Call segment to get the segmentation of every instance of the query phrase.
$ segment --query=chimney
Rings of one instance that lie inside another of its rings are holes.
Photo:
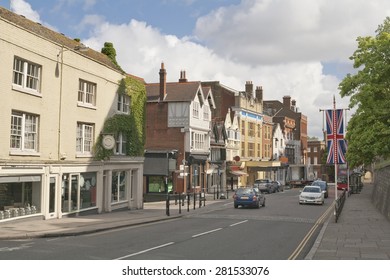
[[[253,85],[252,81],[246,81],[245,87],[245,91],[247,95],[253,95]]]
[[[263,99],[263,91],[262,86],[257,86],[255,91],[256,97],[256,98],[258,101],[262,101]]]
[[[293,100],[291,102],[292,106],[291,104],[291,111],[292,109],[295,113],[296,109],[296,102],[297,101]]]
[[[161,68],[159,72],[160,78],[160,83],[159,100],[162,101],[163,101],[166,95],[166,76],[167,74],[165,69],[164,68],[164,64],[162,61],[161,66]]]
[[[187,82],[186,75],[186,71],[182,70],[184,71],[180,71],[180,76],[179,83],[183,83]]]
[[[291,109],[291,97],[289,96],[284,96],[283,99],[283,106],[286,108]]]

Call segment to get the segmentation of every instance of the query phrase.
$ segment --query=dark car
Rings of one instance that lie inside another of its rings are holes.
[[[327,198],[328,198],[328,185],[326,181],[318,180],[316,180],[310,185],[317,186],[321,187],[321,189],[324,193],[324,197]]]
[[[243,206],[254,207],[258,208],[261,206],[265,206],[265,197],[262,193],[255,190],[254,188],[250,187],[245,187],[237,189],[233,197],[234,201],[234,208],[238,208],[238,206]]]
[[[284,188],[282,184],[278,181],[272,181],[272,183],[274,187],[275,192],[281,192],[279,191],[283,192],[284,190]]]

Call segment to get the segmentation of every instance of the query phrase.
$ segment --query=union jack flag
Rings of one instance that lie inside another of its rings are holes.
[[[325,110],[326,116],[327,143],[328,152],[327,161],[328,164],[335,164],[335,160],[337,164],[342,164],[346,163],[346,158],[345,156],[347,147],[346,142],[344,138],[344,126],[343,109],[339,109],[335,110]],[[334,141],[336,140],[336,146]],[[337,157],[334,156],[337,155]]]

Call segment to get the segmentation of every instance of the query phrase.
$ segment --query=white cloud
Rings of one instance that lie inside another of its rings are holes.
[[[10,9],[14,12],[18,14],[22,15],[31,20],[36,22],[41,23],[41,21],[39,13],[33,10],[30,4],[22,0],[10,0]]]
[[[17,14],[22,15],[34,22],[40,23],[45,26],[53,30],[57,31],[57,29],[53,26],[48,23],[42,21],[38,12],[32,9],[31,5],[25,1],[23,0],[10,0],[10,10]]]
[[[117,60],[121,67],[129,73],[142,77],[148,82],[158,82],[159,78],[158,74],[161,62],[165,63],[169,81],[177,81],[181,70],[186,70],[188,80],[217,81],[236,90],[244,90],[246,81],[252,81],[255,86],[263,86],[265,99],[282,101],[283,95],[289,95],[296,100],[298,109],[308,117],[308,135],[322,137],[322,115],[319,110],[332,108],[333,96],[336,96],[337,108],[344,108],[348,107],[348,99],[341,99],[338,93],[339,78],[335,75],[324,75],[324,65],[338,70],[338,64],[344,67],[349,64],[348,58],[356,48],[356,37],[374,34],[377,27],[389,13],[390,5],[387,0],[366,1],[362,0],[242,0],[241,4],[217,9],[198,19],[194,33],[182,38],[171,35],[164,35],[159,29],[140,21],[134,20],[121,24],[113,24],[100,15],[86,15],[80,25],[91,33],[82,42],[99,52],[105,42],[112,42],[117,52]]]
[[[260,63],[265,64],[282,63],[296,61],[345,61],[350,55],[355,46],[355,37],[371,34],[389,13],[390,3],[386,0],[367,1],[363,0],[266,0],[243,0],[241,4],[227,7],[220,8],[198,19],[194,33],[203,44],[218,50],[220,54],[237,61],[244,61],[249,64],[255,65]]]
[[[245,81],[252,80],[255,86],[259,85],[263,86],[265,99],[282,101],[283,95],[291,95],[297,102],[297,106],[309,119],[309,135],[316,136],[321,136],[322,122],[322,117],[319,109],[332,104],[333,95],[337,94],[337,86],[339,82],[336,77],[323,75],[321,62],[300,62],[280,63],[272,65],[250,65],[226,59],[220,56],[218,52],[191,41],[186,38],[180,38],[170,35],[163,35],[159,30],[139,21],[131,20],[128,24],[116,25],[101,21],[98,25],[93,24],[94,28],[90,38],[85,40],[85,44],[99,51],[105,42],[113,42],[117,52],[117,60],[127,72],[142,77],[148,82],[158,82],[158,75],[160,64],[163,60],[168,73],[167,80],[172,81],[177,81],[181,70],[186,70],[188,79],[205,81],[212,80],[217,80],[226,85],[237,90],[245,90]],[[344,101],[345,107],[348,102]]]

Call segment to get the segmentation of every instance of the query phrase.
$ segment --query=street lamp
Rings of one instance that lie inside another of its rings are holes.
[[[57,57],[57,63],[56,67],[55,74],[56,77],[60,77],[60,81],[59,102],[59,107],[58,126],[58,160],[62,160],[66,159],[66,154],[62,154],[61,151],[61,131],[62,109],[62,104],[63,72],[63,53],[70,50],[84,52],[88,50],[88,46],[87,48],[84,44],[78,44],[80,45],[76,45],[73,49],[67,48],[66,49],[64,45],[61,46],[61,50],[58,52]],[[61,67],[60,72],[58,65],[59,61],[58,61],[60,58],[60,63]]]

